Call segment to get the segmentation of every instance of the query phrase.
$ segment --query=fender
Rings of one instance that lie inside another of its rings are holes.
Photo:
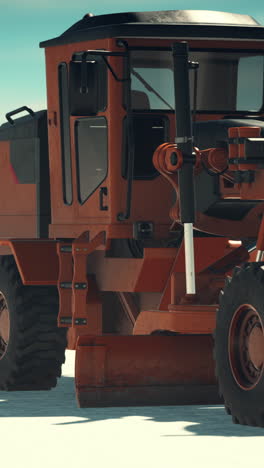
[[[17,267],[24,285],[57,285],[59,269],[59,263],[56,248],[57,241],[53,240],[0,240],[0,254],[4,253],[5,254],[13,255],[17,265]]]

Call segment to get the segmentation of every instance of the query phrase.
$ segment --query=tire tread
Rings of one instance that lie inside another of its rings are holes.
[[[12,391],[21,390],[46,390],[55,387],[57,382],[57,377],[61,377],[61,366],[65,361],[65,351],[67,344],[67,328],[57,328],[58,300],[58,293],[56,287],[50,286],[23,286],[15,261],[12,256],[2,256],[0,259],[0,279],[4,274],[7,278],[7,282],[12,292],[15,304],[16,341],[13,345],[15,348],[15,357],[10,364],[8,373],[8,377],[1,379],[1,371],[0,374],[0,389]],[[1,369],[1,359],[0,361],[0,371]]]

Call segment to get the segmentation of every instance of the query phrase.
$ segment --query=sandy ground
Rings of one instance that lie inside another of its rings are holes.
[[[55,389],[45,392],[0,392],[0,448],[1,466],[11,468],[66,468],[76,466],[98,468],[142,468],[199,467],[207,468],[260,467],[264,464],[262,449],[264,429],[233,425],[222,406],[184,406],[150,407],[83,409],[77,407],[74,390],[74,351],[67,351],[66,363],[63,367],[63,376]]]

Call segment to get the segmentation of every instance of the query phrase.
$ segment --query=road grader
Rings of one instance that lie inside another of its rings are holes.
[[[35,111],[26,105],[5,114],[7,121],[0,128],[0,390],[49,390],[56,385],[67,348],[76,350],[75,375],[76,398],[80,407],[130,405],[223,404],[235,423],[264,427],[264,338],[264,32],[264,28],[250,16],[213,11],[168,11],[108,14],[99,16],[88,14],[58,37],[40,43],[46,54],[47,110]]]

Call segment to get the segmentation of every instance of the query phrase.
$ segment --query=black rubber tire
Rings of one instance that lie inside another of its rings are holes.
[[[65,351],[67,344],[67,328],[57,328],[58,302],[57,287],[43,286],[23,286],[13,256],[1,256],[0,261],[0,290],[6,301],[9,312],[10,328],[10,334],[6,351],[0,360],[0,390],[48,390],[57,385],[57,377],[61,377],[61,366],[65,360]]]
[[[234,423],[245,425],[264,427],[264,371],[254,387],[246,389],[241,388],[236,381],[233,375],[229,359],[228,344],[229,331],[231,326],[231,322],[236,312],[243,304],[247,304],[255,308],[260,317],[262,324],[264,324],[264,272],[261,268],[261,264],[253,263],[235,269],[232,278],[227,280],[224,290],[220,293],[219,304],[219,309],[217,313],[216,326],[214,337],[215,341],[214,348],[214,356],[216,364],[216,375],[218,382],[220,396],[223,396],[227,414],[231,415]]]

